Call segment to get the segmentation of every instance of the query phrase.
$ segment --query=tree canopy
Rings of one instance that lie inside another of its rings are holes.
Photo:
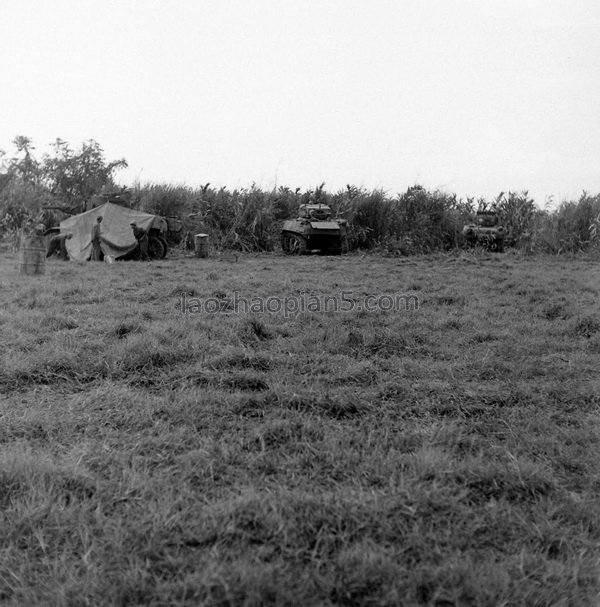
[[[83,211],[86,200],[103,191],[116,189],[114,175],[120,169],[127,167],[126,159],[108,161],[100,144],[92,138],[84,142],[76,150],[67,142],[58,137],[51,146],[51,152],[43,154],[39,159],[35,154],[35,147],[31,138],[20,135],[13,139],[15,154],[10,158],[5,151],[0,150],[0,232],[20,227],[28,220],[40,219],[44,214],[44,208],[61,209],[71,213]]]

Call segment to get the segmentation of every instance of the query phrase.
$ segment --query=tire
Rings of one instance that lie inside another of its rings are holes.
[[[288,237],[286,234],[282,234],[280,238],[281,250],[282,248],[283,253],[287,254],[289,253],[288,248]]]
[[[148,255],[150,259],[162,259],[166,256],[167,247],[166,243],[160,238],[155,236],[150,236],[148,244]]]
[[[163,260],[166,256],[168,251],[168,244],[165,238],[160,237],[161,242],[162,241],[164,248],[164,252],[162,256]]]
[[[302,255],[306,253],[307,247],[306,239],[299,235],[295,234],[290,234],[282,236],[282,247],[285,253],[292,255]]]

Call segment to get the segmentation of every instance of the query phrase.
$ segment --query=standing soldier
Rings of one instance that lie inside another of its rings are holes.
[[[149,260],[148,249],[148,235],[146,231],[140,228],[138,228],[136,223],[132,221],[130,225],[132,228],[134,236],[136,239],[138,244],[140,260],[144,261]]]
[[[96,222],[97,223],[93,226],[92,233],[92,252],[91,261],[102,261],[103,255],[101,247],[101,227],[102,217],[98,216]]]

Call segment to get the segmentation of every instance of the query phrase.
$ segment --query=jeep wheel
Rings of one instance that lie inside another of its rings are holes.
[[[167,250],[167,246],[165,242],[160,238],[155,236],[150,236],[148,244],[148,256],[152,259],[163,259],[166,255]]]

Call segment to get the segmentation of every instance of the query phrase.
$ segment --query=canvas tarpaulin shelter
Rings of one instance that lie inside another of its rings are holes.
[[[124,256],[135,248],[137,243],[130,224],[133,220],[143,230],[148,231],[158,216],[127,208],[113,203],[106,203],[83,213],[67,218],[60,223],[60,233],[70,233],[74,236],[65,242],[70,259],[76,261],[85,261],[91,258],[92,250],[92,233],[98,217],[102,217],[101,230],[101,247],[104,254],[117,258]]]

